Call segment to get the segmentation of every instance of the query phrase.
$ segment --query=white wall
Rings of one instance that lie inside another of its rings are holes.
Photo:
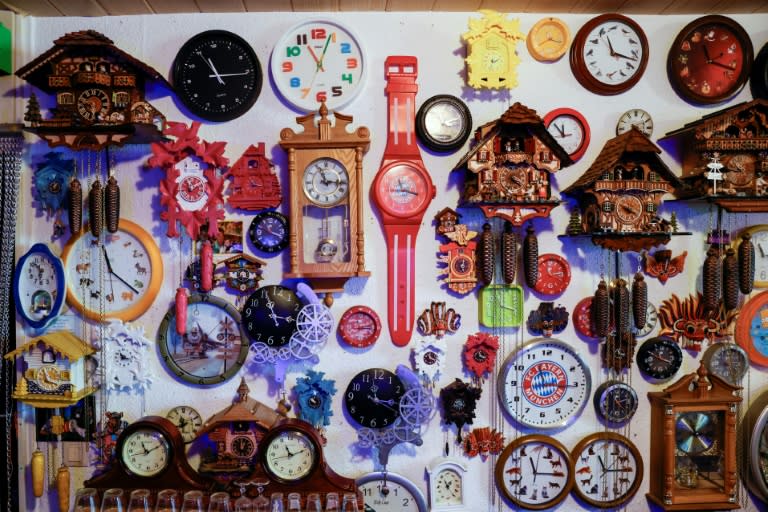
[[[512,102],[519,101],[543,115],[556,107],[574,107],[586,116],[592,128],[592,143],[580,162],[556,174],[557,189],[563,190],[589,167],[606,140],[614,136],[617,117],[631,107],[643,108],[655,118],[654,139],[718,108],[696,108],[685,103],[673,93],[666,76],[666,55],[674,37],[694,16],[633,16],[647,33],[651,57],[644,77],[632,90],[614,97],[595,96],[581,87],[570,72],[567,55],[556,63],[546,64],[535,61],[520,42],[519,86],[508,93],[476,91],[465,86],[464,49],[460,37],[474,13],[336,13],[319,15],[353,26],[362,38],[370,68],[364,90],[344,112],[372,131],[372,145],[364,160],[366,192],[378,168],[387,135],[383,67],[387,55],[417,55],[419,63],[417,106],[434,94],[445,93],[462,97],[471,109],[475,127],[498,117]],[[224,15],[169,15],[92,18],[36,18],[19,20],[16,69],[51,47],[53,40],[70,31],[94,29],[111,38],[120,48],[169,76],[174,55],[185,41],[202,30],[218,28],[236,32],[250,41],[266,71],[272,46],[284,30],[313,13],[256,13]],[[422,154],[439,192],[424,217],[417,248],[417,315],[434,300],[445,300],[462,315],[461,330],[448,338],[448,368],[437,389],[464,375],[460,355],[465,336],[479,330],[477,294],[456,298],[436,283],[438,242],[430,223],[435,213],[446,206],[457,207],[460,178],[448,174],[464,150],[445,156]],[[333,338],[321,352],[318,368],[336,381],[337,392],[325,454],[331,466],[339,473],[353,478],[376,468],[369,454],[361,452],[350,442],[356,434],[342,411],[342,394],[350,378],[364,368],[382,366],[393,369],[400,363],[410,364],[410,348],[396,348],[387,338],[386,330],[372,350],[352,353]],[[146,205],[157,205],[159,172],[141,169],[149,154],[149,146],[123,151],[118,175],[122,190],[122,215],[151,229],[165,255],[165,283],[151,310],[138,320],[152,340],[161,320],[172,303],[179,272],[178,243],[165,238],[165,224]],[[267,81],[259,99],[245,116],[224,124],[205,123],[199,131],[202,139],[227,142],[226,154],[233,163],[249,145],[263,140],[281,171],[281,182],[287,191],[285,159],[277,143],[280,129],[294,126],[295,113],[282,104]],[[206,417],[228,405],[236,393],[238,378],[200,393],[171,377],[153,350],[154,384],[143,400],[127,394],[109,393],[109,410],[123,410],[130,421],[144,413],[165,415],[169,409],[184,402],[194,406]],[[559,240],[567,224],[569,208],[564,205],[553,210],[551,220],[535,220],[541,251],[567,254],[574,275],[568,290],[556,300],[571,311],[579,300],[595,291],[603,264],[608,273],[614,257],[585,241]],[[699,272],[705,250],[704,235],[713,221],[705,206],[679,205],[663,208],[665,218],[674,208],[682,229],[695,232],[693,236],[675,238],[667,245],[675,254],[688,250],[685,273],[662,285],[649,277],[650,299],[657,306],[674,292],[683,298],[701,286]],[[371,278],[351,281],[332,309],[337,319],[351,305],[366,303],[375,307],[386,324],[386,272],[385,247],[379,221],[368,203],[365,207],[366,255]],[[453,426],[447,434],[438,414],[429,424],[423,447],[408,445],[392,450],[389,469],[415,480],[426,495],[425,464],[442,453],[445,442],[456,437]],[[30,134],[20,201],[17,253],[22,255],[34,242],[50,242],[51,224],[32,205],[29,169],[50,149]],[[497,496],[491,499],[493,460],[469,459],[468,483],[473,511],[505,509]],[[625,432],[645,454],[649,453],[649,407],[645,393],[665,386],[648,384],[633,365],[629,379],[640,395],[640,409]],[[569,449],[587,434],[604,429],[589,402],[577,423],[556,434]],[[594,388],[608,378],[600,365],[597,344],[584,342],[569,325],[559,338],[570,342],[588,358]],[[36,444],[32,437],[32,411],[22,406],[23,436],[20,442],[21,487],[28,490],[28,460]],[[734,15],[752,37],[756,52],[768,39],[768,15]],[[262,375],[245,372],[253,397],[276,406],[275,387]],[[486,381],[474,426],[488,425],[498,401]],[[190,122],[171,94],[149,99],[170,120]],[[745,383],[745,402],[767,386],[764,369],[753,366]],[[768,223],[768,214],[726,215],[726,224],[733,232],[751,224]],[[269,258],[264,284],[279,283],[288,258]],[[505,352],[531,337],[524,327],[501,333]],[[647,510],[648,457],[643,485],[626,510]],[[28,491],[22,493],[22,510],[50,510],[45,497],[36,501]],[[18,122],[23,118],[24,100],[18,99],[13,109],[2,109],[3,122]],[[638,256],[630,253],[621,260],[622,275],[627,279],[637,270]],[[14,78],[4,78],[0,85],[26,97],[29,87]],[[574,34],[592,16],[562,14]],[[525,33],[542,15],[520,14],[521,28]],[[698,367],[697,357],[687,352],[680,376]],[[540,302],[526,290],[526,316]],[[508,440],[518,434],[509,420],[501,419]],[[584,507],[569,497],[560,510],[579,510]],[[251,222],[241,211],[227,210],[227,218]],[[748,86],[730,104],[751,99]],[[77,470],[73,490],[90,472]],[[745,511],[761,508],[744,497]],[[679,164],[662,154],[668,165],[679,173]],[[289,373],[287,382],[289,390],[300,373]],[[481,225],[481,219],[468,214],[463,220]],[[235,300],[220,288],[215,293]]]

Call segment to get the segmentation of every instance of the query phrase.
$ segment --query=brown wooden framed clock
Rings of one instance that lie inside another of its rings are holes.
[[[363,206],[363,156],[370,146],[370,131],[363,125],[351,132],[347,130],[353,121],[353,117],[333,111],[334,122],[329,118],[331,114],[323,103],[318,112],[295,118],[303,130],[283,129],[280,134],[280,146],[288,153],[290,198],[290,271],[284,274],[288,278],[306,278],[316,292],[326,292],[325,304],[332,305],[332,293],[342,291],[345,282],[352,277],[366,277],[370,274],[365,270]]]

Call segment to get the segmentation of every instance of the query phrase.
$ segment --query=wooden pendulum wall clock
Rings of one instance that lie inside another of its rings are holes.
[[[367,277],[364,254],[362,166],[363,156],[370,146],[370,132],[364,125],[349,133],[347,129],[353,121],[353,117],[333,111],[333,122],[329,117],[329,110],[323,103],[318,111],[297,118],[297,123],[304,129],[297,132],[290,128],[283,129],[280,134],[280,145],[288,153],[290,198],[290,271],[284,275],[288,278],[306,278],[315,290],[326,293],[325,302],[329,306],[333,301],[332,293],[342,291],[345,282],[352,277]]]

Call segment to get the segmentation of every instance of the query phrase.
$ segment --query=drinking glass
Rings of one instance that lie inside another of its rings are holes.
[[[278,492],[271,494],[270,499],[270,505],[269,512],[284,512],[283,494]]]
[[[124,512],[125,508],[124,503],[123,490],[119,488],[112,488],[105,490],[102,499],[101,512]]]
[[[339,512],[339,498],[338,493],[333,492],[331,493],[327,493],[326,498],[326,505],[325,512]]]
[[[253,507],[253,503],[250,499],[245,496],[241,496],[235,500],[234,505],[234,512],[253,512],[254,508]]]
[[[159,491],[157,497],[155,512],[180,512],[180,498],[178,492],[174,489],[164,489]]]
[[[230,495],[226,492],[216,492],[211,494],[209,502],[208,512],[231,512],[230,501]]]
[[[129,496],[128,512],[151,512],[150,507],[150,492],[148,489],[140,488],[132,491]]]
[[[342,501],[342,506],[341,508],[342,512],[359,512],[359,509],[357,505],[357,497],[355,493],[344,493]]]
[[[302,512],[301,505],[301,494],[293,492],[288,494],[288,512]]]
[[[74,503],[73,512],[99,512],[99,500],[98,491],[94,488],[82,488],[77,490]]]
[[[203,493],[198,490],[191,490],[184,493],[182,505],[181,512],[205,512],[203,506]]]
[[[321,499],[319,493],[310,493],[307,497],[307,501],[306,512],[323,512],[322,504]]]
[[[252,502],[253,508],[253,512],[270,512],[270,499],[269,499],[262,495],[261,495],[256,498],[254,498]]]

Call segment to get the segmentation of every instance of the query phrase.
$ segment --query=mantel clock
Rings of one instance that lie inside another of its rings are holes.
[[[736,438],[737,406],[743,399],[737,393],[741,387],[731,385],[719,377],[709,374],[702,363],[697,371],[685,376],[662,391],[647,393],[651,403],[650,482],[647,497],[665,511],[684,510],[729,510],[741,508],[737,499]]]
[[[352,116],[332,112],[333,121],[326,106],[322,104],[319,111],[295,118],[304,130],[282,129],[280,145],[288,153],[290,198],[290,271],[285,274],[285,278],[306,278],[315,291],[326,292],[325,304],[332,305],[332,293],[342,291],[345,282],[352,277],[365,277],[370,274],[365,269],[363,219],[363,156],[370,146],[370,131],[362,125],[350,133],[347,129],[353,120]]]

